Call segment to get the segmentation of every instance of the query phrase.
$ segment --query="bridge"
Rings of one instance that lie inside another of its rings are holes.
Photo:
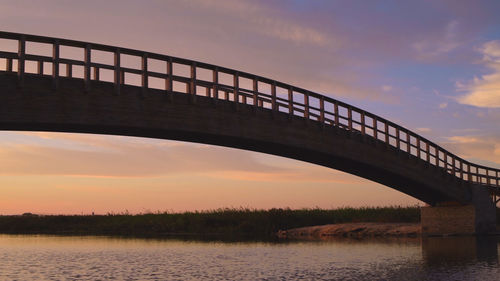
[[[424,232],[432,233],[459,232],[489,232],[495,227],[495,208],[500,192],[500,170],[471,163],[412,131],[374,114],[335,99],[295,86],[253,74],[206,63],[165,55],[118,47],[57,38],[7,32],[0,32],[0,39],[16,46],[15,50],[8,50],[0,44],[0,63],[5,64],[0,70],[0,130],[20,130],[109,134],[189,141],[231,147],[277,155],[304,161],[336,169],[380,183],[428,203],[430,207],[422,208],[422,223]],[[129,66],[129,61],[136,61],[136,66]],[[50,50],[41,55],[38,49]]]

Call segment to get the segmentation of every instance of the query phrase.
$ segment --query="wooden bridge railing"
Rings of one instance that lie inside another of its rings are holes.
[[[180,58],[130,49],[70,40],[6,32],[0,32],[0,39],[17,40],[17,52],[3,51],[0,43],[0,59],[5,60],[5,72],[17,72],[18,82],[21,87],[27,72],[25,67],[28,62],[36,63],[35,75],[48,75],[52,77],[53,88],[57,88],[59,77],[76,77],[73,73],[74,67],[83,67],[83,79],[86,91],[91,88],[91,81],[102,81],[101,71],[107,70],[113,73],[112,80],[116,94],[120,94],[121,85],[134,83],[127,82],[127,75],[134,74],[140,76],[140,85],[144,92],[151,88],[150,81],[153,78],[164,81],[162,88],[170,98],[173,91],[189,94],[193,100],[199,95],[210,97],[216,102],[220,100],[233,101],[235,105],[244,104],[301,117],[321,123],[325,126],[332,126],[371,137],[409,155],[426,162],[430,165],[438,167],[464,181],[484,185],[496,192],[500,192],[500,170],[471,163],[451,153],[440,146],[409,130],[385,119],[356,107],[328,97],[298,87],[256,75],[206,63]],[[26,53],[26,43],[46,43],[52,50],[52,56],[46,56]],[[82,59],[67,59],[60,56],[60,47],[72,47],[80,49]],[[91,58],[95,51],[109,53],[114,59],[113,64],[98,63]],[[122,56],[131,56],[139,59],[141,63],[139,68],[125,67],[122,63]],[[163,72],[149,70],[148,62],[155,60],[164,64]],[[211,71],[211,77],[198,77],[197,71]],[[187,74],[176,73],[177,67],[190,69]],[[44,64],[52,66],[50,71],[44,71]],[[184,85],[180,91],[174,89],[176,85]],[[65,66],[65,73],[60,73],[61,66]],[[248,86],[242,85],[243,80],[247,82]],[[220,79],[223,74],[227,79]]]

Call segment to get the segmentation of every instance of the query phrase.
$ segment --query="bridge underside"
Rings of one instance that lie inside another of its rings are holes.
[[[58,89],[54,91],[51,78],[26,74],[23,87],[17,87],[17,75],[0,72],[0,130],[48,131],[121,135],[177,140],[218,145],[266,153],[304,161],[336,169],[380,183],[419,199],[431,205],[446,201],[455,201],[464,204],[473,202],[473,187],[438,168],[375,139],[334,127],[321,125],[314,121],[307,121],[303,118],[247,105],[236,106],[234,102],[219,100],[215,104],[213,99],[202,96],[192,96],[182,93],[167,94],[163,91],[149,89],[147,93],[142,93],[140,87],[122,86],[121,95],[115,95],[112,83],[94,81],[89,91],[85,93],[82,79],[60,78]]]

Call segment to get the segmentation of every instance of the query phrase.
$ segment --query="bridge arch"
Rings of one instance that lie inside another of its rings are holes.
[[[438,145],[407,129],[378,116],[337,100],[304,89],[256,75],[200,62],[152,53],[78,41],[4,32],[0,32],[0,38],[17,40],[18,52],[0,52],[0,59],[5,60],[5,71],[0,71],[0,129],[92,133],[148,137],[206,143],[267,153],[300,160],[336,169],[378,182],[433,205],[445,201],[472,202],[478,185],[483,191],[497,194],[500,187],[500,170],[473,164],[451,153]],[[26,42],[45,43],[53,48],[53,56],[26,54]],[[81,48],[82,59],[68,59],[59,57],[60,46]],[[92,60],[93,51],[109,52],[114,58],[114,64],[102,64]],[[139,57],[142,63],[140,69],[123,67],[121,61],[123,55]],[[151,71],[147,66],[151,59],[165,63],[164,72]],[[190,71],[186,77],[175,72],[177,64],[187,66]],[[211,79],[201,79],[197,74],[201,69],[211,71]],[[161,89],[156,89],[151,82],[153,77],[163,82]],[[129,83],[129,75],[139,75],[140,84]],[[75,77],[73,68],[83,67],[83,77]],[[112,82],[103,81],[103,71],[112,73]],[[26,68],[27,62],[36,63],[37,69],[31,73]],[[229,75],[232,81],[222,81],[221,74]],[[47,62],[52,65],[48,75],[44,68]],[[241,80],[246,80],[252,86],[244,86]],[[67,73],[62,74],[63,66]]]

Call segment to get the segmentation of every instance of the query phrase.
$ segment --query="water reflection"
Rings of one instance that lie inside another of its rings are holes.
[[[99,279],[134,280],[336,280],[496,280],[500,271],[498,260],[498,241],[496,237],[477,238],[469,237],[394,239],[369,239],[359,240],[343,238],[319,241],[251,242],[192,241],[165,239],[131,239],[100,237],[68,237],[54,236],[0,235],[0,280],[95,280]]]
[[[422,255],[427,264],[437,265],[436,264],[455,262],[466,264],[475,261],[498,262],[498,237],[494,236],[464,236],[462,237],[426,237],[422,238]]]

